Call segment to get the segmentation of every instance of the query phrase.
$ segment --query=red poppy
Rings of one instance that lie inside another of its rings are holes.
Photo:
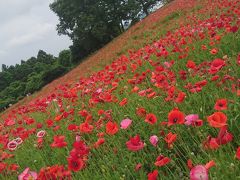
[[[240,54],[238,54],[237,61],[237,65],[239,65],[240,67]]]
[[[146,115],[146,117],[145,122],[146,122],[152,125],[156,123],[157,122],[157,118],[154,114],[150,113]]]
[[[221,128],[218,135],[217,140],[217,142],[219,145],[226,144],[229,142],[231,142],[233,139],[233,135],[227,131],[227,126],[225,126]]]
[[[83,160],[80,158],[67,158],[68,162],[68,166],[69,170],[71,170],[75,172],[76,172],[84,168],[85,164]]]
[[[213,48],[210,52],[213,56],[214,55],[218,53],[218,49],[217,48]]]
[[[213,138],[210,136],[208,136],[206,141],[203,142],[203,147],[206,149],[218,149],[219,147],[219,145],[217,141],[217,138]]]
[[[141,140],[139,135],[137,135],[131,138],[130,139],[127,143],[126,141],[126,144],[127,148],[131,151],[137,151],[143,149],[144,145],[144,144]]]
[[[127,98],[125,98],[118,104],[121,106],[123,106],[127,104],[128,102]]]
[[[141,117],[145,117],[146,116],[146,112],[145,108],[141,107],[140,107],[136,109],[136,114]]]
[[[117,123],[109,121],[108,122],[106,125],[106,133],[110,135],[113,135],[117,133],[118,131],[118,127]]]
[[[158,171],[156,170],[154,170],[154,171],[148,174],[148,180],[157,180],[158,175]]]
[[[68,130],[70,131],[74,131],[78,129],[78,126],[74,124],[70,124],[69,126],[68,124]]]
[[[175,109],[171,111],[168,115],[168,125],[170,126],[176,124],[184,124],[184,117],[185,117],[184,113],[183,113],[177,109]]]
[[[177,98],[175,100],[176,103],[182,103],[184,100],[186,96],[187,95],[183,92],[179,92]]]
[[[187,165],[190,170],[193,168],[193,163],[191,159],[188,159],[187,161]]]
[[[40,173],[39,171],[37,179],[41,180],[56,179],[71,179],[71,172],[69,170],[65,170],[64,166],[54,165],[55,166],[41,168]]]
[[[218,72],[224,65],[225,67],[225,61],[221,59],[216,59],[212,61],[211,64],[210,69],[209,70],[210,74],[214,74]]]
[[[156,160],[155,165],[160,167],[165,165],[169,163],[171,160],[170,158],[166,157],[163,156],[163,155],[159,155],[161,156],[158,156]]]
[[[57,115],[55,118],[55,121],[59,121],[62,120],[63,116],[63,114],[59,114],[61,115]]]
[[[51,145],[51,147],[56,148],[61,148],[67,146],[67,143],[65,141],[65,136],[54,136],[54,141]]]
[[[2,173],[5,169],[6,171],[6,169],[8,165],[7,163],[1,162],[0,163],[0,173]]]
[[[104,138],[100,138],[97,140],[98,141],[94,143],[94,148],[97,148],[101,145],[105,143],[105,139]]]
[[[168,133],[164,139],[167,144],[168,144],[168,148],[171,148],[173,143],[176,141],[177,135],[178,134],[174,134],[171,132],[169,133]]]
[[[186,65],[188,68],[193,69],[197,66],[196,65],[194,61],[189,60]]]
[[[93,126],[86,122],[85,122],[81,124],[80,124],[79,128],[81,132],[86,133],[91,133],[93,130]]]
[[[238,147],[236,153],[236,157],[239,161],[240,159],[240,147]]]
[[[227,120],[227,117],[224,113],[220,112],[216,112],[210,116],[207,117],[207,119],[209,123],[209,125],[216,128],[220,128],[226,126],[227,124],[226,125]]]
[[[220,99],[218,100],[217,100],[215,105],[214,108],[214,109],[219,111],[223,110],[227,110],[227,99]]]
[[[135,171],[137,171],[141,169],[142,168],[142,164],[140,163],[138,163],[135,167]]]
[[[46,123],[48,127],[52,127],[54,125],[54,121],[50,119],[45,121],[47,122]]]
[[[17,171],[19,168],[20,167],[16,164],[10,164],[12,165],[8,165],[10,166],[8,167],[10,171]]]

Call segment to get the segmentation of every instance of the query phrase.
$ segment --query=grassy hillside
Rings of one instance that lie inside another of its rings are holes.
[[[128,31],[95,54],[87,59],[79,66],[61,78],[48,85],[39,92],[21,102],[2,114],[0,129],[0,158],[0,179],[16,179],[19,174],[28,178],[49,179],[154,179],[208,179],[235,179],[240,178],[240,142],[239,138],[240,82],[240,10],[240,2],[236,0],[195,1],[191,0],[175,0],[137,24]]]

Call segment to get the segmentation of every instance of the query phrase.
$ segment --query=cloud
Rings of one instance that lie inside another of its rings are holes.
[[[56,30],[56,24],[58,24],[58,17],[50,10],[49,5],[54,0],[0,0],[0,64],[13,65],[17,63],[20,63],[22,59],[26,60],[33,56],[36,56],[39,49],[41,49],[56,56],[57,56],[60,51],[69,47],[72,43],[67,36],[58,36]]]
[[[44,38],[44,34],[45,35],[51,31],[55,27],[51,24],[45,23],[47,24],[42,24],[35,27],[36,28],[32,30],[34,31],[21,35],[23,36],[16,36],[9,40],[9,41],[6,46],[7,48],[11,48],[17,46],[26,45],[38,40],[40,40]]]
[[[4,50],[0,50],[0,56],[5,54],[7,52]]]

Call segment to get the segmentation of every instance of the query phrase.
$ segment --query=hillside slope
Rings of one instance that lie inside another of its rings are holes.
[[[7,113],[13,109],[15,109],[21,105],[28,103],[33,99],[44,96],[47,93],[53,91],[56,87],[65,82],[70,84],[76,82],[81,77],[85,77],[98,69],[103,68],[106,64],[111,62],[115,59],[122,54],[127,53],[128,49],[136,49],[142,47],[147,44],[158,38],[161,34],[156,32],[156,25],[158,28],[168,26],[168,24],[162,24],[161,21],[166,21],[170,17],[171,20],[171,14],[179,16],[179,14],[191,9],[195,5],[197,1],[193,1],[177,0],[179,1],[174,1],[161,8],[155,12],[151,14],[140,22],[136,24],[127,31],[98,51],[92,55],[84,61],[77,67],[62,77],[57,79],[53,82],[47,85],[40,91],[31,96],[26,98],[22,100],[18,103],[7,109]],[[156,34],[150,34],[154,32]]]
[[[221,179],[237,179],[240,175],[239,167],[240,163],[239,117],[240,103],[240,10],[240,2],[236,0],[229,1],[225,0],[204,1],[184,0],[175,0],[137,24],[128,31],[86,60],[71,72],[53,82],[34,95],[8,110],[1,116],[0,137],[1,151],[0,178],[5,179],[27,178],[38,179],[155,179],[190,179],[194,180]]]

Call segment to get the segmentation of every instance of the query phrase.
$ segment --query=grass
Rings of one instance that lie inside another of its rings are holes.
[[[239,1],[214,1],[210,3],[206,1],[192,1],[176,0],[166,7],[161,9],[132,28],[113,42],[64,77],[51,84],[36,95],[31,104],[25,104],[27,111],[19,109],[6,113],[2,117],[3,124],[8,119],[15,120],[16,124],[11,126],[4,126],[1,130],[1,150],[10,154],[14,154],[13,158],[6,159],[1,163],[16,164],[20,167],[15,171],[0,168],[1,174],[0,179],[14,179],[26,168],[39,172],[41,168],[62,165],[68,170],[68,163],[67,159],[73,147],[76,135],[80,134],[81,138],[90,150],[88,157],[81,157],[85,162],[85,167],[77,172],[71,172],[73,179],[146,179],[149,173],[158,170],[158,179],[189,179],[190,172],[187,162],[190,158],[194,165],[205,164],[212,160],[217,164],[209,170],[209,178],[214,179],[238,179],[240,161],[235,157],[237,149],[240,145],[239,134],[239,122],[240,98],[237,92],[239,85],[240,70],[237,60],[240,48],[240,31],[232,32],[229,27],[237,26],[239,14],[236,13],[240,5]],[[218,111],[214,108],[216,101],[223,98],[227,99],[228,104],[227,109],[222,111],[227,117],[228,132],[232,134],[233,140],[221,145],[216,149],[206,149],[203,144],[209,136],[217,138],[220,128],[211,127],[206,118]],[[198,114],[203,123],[200,127],[189,126],[182,124],[176,124],[172,126],[164,125],[163,122],[167,122],[169,113],[176,107],[186,115],[191,114]],[[128,150],[126,144],[129,139],[138,134],[145,145],[143,149],[135,152]],[[145,118],[138,115],[135,110],[141,106],[149,113],[153,113],[157,118],[157,123],[151,125],[145,122]],[[25,141],[14,151],[9,151],[4,145],[15,137],[21,137]],[[53,137],[57,135],[63,135],[68,146],[60,148],[52,148]],[[218,58],[224,60],[225,66],[221,68],[214,74],[209,73],[212,61]],[[192,93],[186,85],[199,83],[204,80],[208,82],[199,92]],[[161,154],[171,159],[170,163],[160,167],[155,166],[156,158]],[[112,135],[106,133],[106,124],[110,121],[116,123],[118,128],[117,134]],[[94,127],[89,135],[79,130],[79,125],[86,121]],[[177,134],[177,138],[170,149],[164,139],[169,132]],[[37,147],[37,140],[36,133],[42,129],[46,131],[41,149]],[[131,125],[127,130],[120,129],[120,122],[127,117],[133,121]],[[157,134],[159,141],[156,147],[149,143],[149,137]],[[104,133],[105,142],[97,148],[93,146],[99,140],[99,133]],[[181,91],[187,95],[183,101],[177,103],[176,98]],[[190,59],[195,62],[197,68],[191,69],[185,66]],[[67,130],[70,124],[76,125],[78,129],[74,131]],[[119,103],[126,97],[128,103],[120,107]],[[50,128],[45,121],[52,120],[54,125]],[[134,169],[139,162],[143,167],[138,171]],[[79,114],[83,110],[87,111],[88,117]],[[34,123],[27,125],[28,118],[34,119]],[[170,63],[174,59],[174,64],[167,68],[166,62]],[[210,53],[213,48],[219,51],[215,54]],[[216,75],[220,77],[215,81],[210,80]],[[92,62],[97,58],[102,60],[97,63]],[[42,128],[36,128],[37,123],[41,123]],[[156,82],[163,83],[161,87],[156,85]],[[82,68],[90,68],[80,73]],[[138,91],[133,91],[134,87],[139,87]],[[56,117],[63,116],[59,122]],[[101,87],[103,92],[96,93]],[[103,110],[104,114],[99,114],[99,110]],[[182,11],[175,11],[181,6]],[[158,70],[159,66],[163,67],[162,71]],[[173,86],[176,90],[171,94]],[[147,95],[154,92],[152,97]],[[3,140],[6,134],[7,141]],[[25,130],[20,131],[19,126]],[[181,75],[182,70],[185,74]],[[229,13],[226,9],[230,9]]]

